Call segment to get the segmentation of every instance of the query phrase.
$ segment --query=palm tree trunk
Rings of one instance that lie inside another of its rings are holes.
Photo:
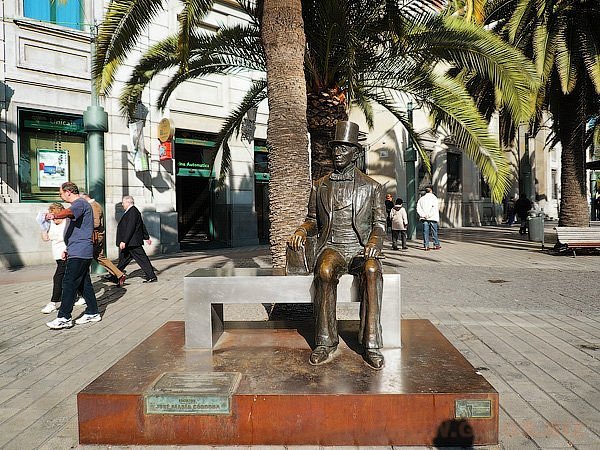
[[[585,131],[586,121],[579,112],[580,108],[579,98],[581,94],[580,89],[576,89],[570,95],[562,96],[559,106],[559,121],[558,132],[562,146],[561,167],[561,195],[559,219],[559,226],[584,227],[589,226],[589,220],[585,171]]]
[[[267,136],[269,151],[270,184],[269,189],[270,213],[270,238],[272,261],[275,268],[284,268],[287,240],[304,219],[310,186],[310,179],[308,163],[308,138],[306,120],[306,83],[304,75],[304,59],[305,39],[302,16],[301,0],[264,0],[262,37],[266,58],[269,113]]]

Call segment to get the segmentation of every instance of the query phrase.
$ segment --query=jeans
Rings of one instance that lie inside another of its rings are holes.
[[[62,295],[62,287],[63,279],[66,267],[66,260],[56,260],[57,266],[56,270],[53,277],[53,288],[51,302],[60,303]],[[82,296],[83,288],[81,284],[77,291],[78,296]],[[83,285],[83,278],[82,283]]]
[[[429,247],[429,241],[430,233],[435,246],[440,246],[438,235],[438,222],[425,220],[423,223],[423,235],[424,247],[427,248]]]
[[[99,314],[96,298],[89,272],[92,259],[68,258],[66,262],[62,288],[62,299],[60,308],[58,313],[58,317],[70,319],[75,301],[77,291],[80,285],[83,287],[82,293],[86,303],[86,307],[85,314]]]

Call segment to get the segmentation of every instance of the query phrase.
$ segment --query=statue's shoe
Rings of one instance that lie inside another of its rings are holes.
[[[366,349],[363,355],[363,358],[367,365],[376,370],[381,370],[385,365],[384,357],[378,349]]]
[[[325,346],[317,346],[311,353],[309,360],[310,365],[319,365],[323,364],[327,362],[331,359],[333,354],[336,350],[338,346],[333,346],[329,347]]]

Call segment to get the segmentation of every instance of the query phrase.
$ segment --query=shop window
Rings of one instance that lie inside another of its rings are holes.
[[[265,141],[254,140],[254,170],[255,180],[258,182],[268,182],[270,178],[269,176],[268,157],[268,152]]]
[[[432,185],[432,178],[430,173],[427,169],[420,156],[419,155],[419,160],[417,174],[417,190],[422,193],[427,185]],[[426,152],[429,159],[433,165],[432,156],[432,151],[425,149]],[[434,168],[432,165],[431,169],[432,173],[436,170]]]
[[[24,0],[23,9],[25,18],[26,17],[70,28],[81,30],[83,29],[83,6],[84,0]]]
[[[489,185],[483,176],[481,176],[481,197],[484,198],[491,198],[491,190]]]
[[[453,193],[457,193],[461,191],[461,177],[462,155],[458,153],[447,152],[447,192]]]
[[[255,197],[255,208],[257,219],[257,227],[259,242],[265,244],[269,242],[270,219],[269,198],[269,184],[270,177],[268,163],[268,149],[264,140],[254,139],[254,157]]]
[[[214,160],[217,152],[215,145],[215,135],[199,133],[192,131],[178,129],[176,133],[175,141],[175,153],[177,176],[208,178],[214,178],[219,175],[213,173]]]
[[[85,135],[82,116],[60,114],[23,110],[19,110],[19,173],[20,195],[21,201],[60,201],[57,190],[64,181],[72,181],[84,190],[87,186],[86,171]]]

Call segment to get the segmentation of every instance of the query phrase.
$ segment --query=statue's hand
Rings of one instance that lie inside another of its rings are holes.
[[[305,241],[306,243],[306,234],[300,231],[298,231],[288,239],[288,244],[292,250],[296,251],[300,250],[300,248],[304,247]]]
[[[372,245],[366,245],[364,251],[364,257],[367,258],[375,258],[379,256],[380,252],[380,251],[376,246]]]

